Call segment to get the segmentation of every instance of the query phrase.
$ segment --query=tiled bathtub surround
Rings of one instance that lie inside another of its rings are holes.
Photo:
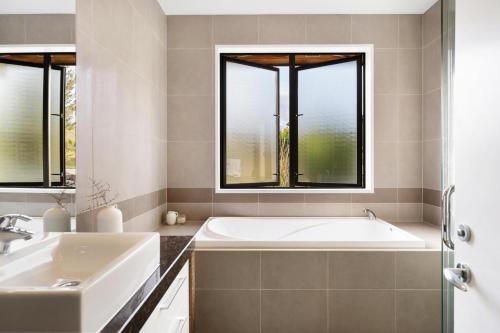
[[[0,44],[75,44],[75,15],[69,14],[29,14],[25,15],[17,14],[5,14],[0,16]]]
[[[372,208],[378,216],[392,222],[422,222],[422,188],[377,188],[374,194],[217,194],[212,188],[168,188],[167,192],[168,210],[176,210],[186,214],[189,220],[203,220],[211,216],[364,216],[363,208]]]
[[[423,209],[421,190],[423,186],[422,145],[422,15],[245,15],[239,16],[167,16],[168,32],[168,113],[168,173],[169,207],[187,213],[189,219],[200,219],[212,215],[358,215],[366,204],[363,200],[374,196],[326,195],[283,195],[279,194],[253,195],[228,194],[212,196],[214,185],[214,123],[215,119],[214,100],[214,44],[284,44],[373,43],[375,48],[375,185],[377,192],[370,204],[380,216],[393,220],[422,221]]]
[[[0,193],[0,215],[16,213],[20,213],[35,217],[41,217],[47,209],[58,206],[54,195],[43,193]],[[75,194],[64,194],[64,203],[67,210],[73,217],[75,214]],[[60,195],[56,194],[57,198]]]
[[[393,332],[404,333],[416,332],[440,333],[440,251],[434,251],[261,251],[197,251],[195,255],[195,332],[270,332],[275,333],[284,332],[389,333]]]
[[[167,86],[166,17],[156,0],[77,0],[76,31],[78,61],[77,66],[77,151],[78,171],[76,200],[78,213],[88,207],[87,199],[92,190],[89,179],[108,182],[114,192],[119,194],[125,217],[131,217],[126,224],[127,230],[152,230],[159,226],[161,213],[165,210],[165,205],[156,203],[154,197],[166,187],[166,169],[167,139],[166,128]],[[78,229],[84,231],[95,230],[95,219],[84,218],[77,221]],[[143,204],[144,199],[150,203]]]
[[[423,171],[423,186],[424,190],[423,211],[424,221],[436,224],[440,224],[440,202],[441,180],[441,79],[441,11],[440,0],[435,5],[430,8],[423,16],[422,24],[423,28],[423,37],[422,41],[423,55]]]

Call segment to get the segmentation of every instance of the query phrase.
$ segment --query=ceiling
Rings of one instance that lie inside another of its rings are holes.
[[[422,14],[438,0],[157,0],[166,14],[170,15],[237,14],[368,14]],[[75,0],[0,0],[0,14],[25,14],[48,13],[75,13]]]

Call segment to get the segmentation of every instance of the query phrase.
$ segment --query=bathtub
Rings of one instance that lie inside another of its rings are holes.
[[[380,219],[374,220],[358,217],[311,218],[313,217],[212,217],[205,222],[195,236],[195,247],[200,248],[310,248],[368,249],[375,248],[379,249],[392,248],[425,248],[425,241]]]

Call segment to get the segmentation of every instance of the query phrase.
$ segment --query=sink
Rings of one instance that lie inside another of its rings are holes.
[[[23,331],[37,331],[92,332],[99,331],[121,308],[155,270],[159,265],[159,233],[48,233],[25,242],[22,248],[0,257],[0,330],[4,332]]]

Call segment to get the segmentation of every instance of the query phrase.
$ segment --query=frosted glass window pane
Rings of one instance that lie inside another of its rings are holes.
[[[274,71],[230,62],[226,62],[226,184],[248,183],[277,182],[277,131],[275,114],[278,113],[277,87],[278,73]]]
[[[337,183],[352,184],[357,182],[357,63],[353,61],[298,71],[298,113],[303,115],[299,117],[298,126],[298,153],[299,175],[299,182],[328,183]]]
[[[51,102],[50,100],[51,107],[50,112],[51,116],[50,139],[51,148],[50,152],[51,158],[51,182],[60,182],[62,177],[54,175],[55,174],[60,175],[61,171],[60,154],[60,117],[56,115],[61,114],[61,105],[60,101],[61,95],[61,77],[62,71],[58,70],[51,70]]]
[[[0,182],[43,182],[43,148],[42,143],[43,139],[42,128],[43,106],[43,69],[34,67],[22,66],[0,63]]]

